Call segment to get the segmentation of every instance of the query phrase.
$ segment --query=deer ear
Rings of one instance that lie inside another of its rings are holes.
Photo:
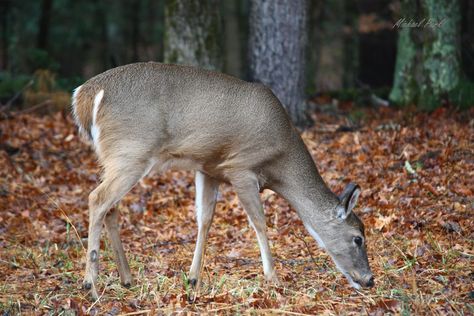
[[[347,217],[352,211],[356,204],[361,191],[359,186],[358,185],[353,183],[349,183],[345,188],[341,194],[339,195],[339,199],[341,202],[341,206],[343,206],[338,209],[338,212],[337,217],[343,219],[347,218]]]

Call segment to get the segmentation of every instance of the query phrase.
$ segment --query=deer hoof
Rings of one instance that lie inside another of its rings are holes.
[[[193,288],[196,287],[197,283],[197,279],[193,278],[188,280],[189,286],[190,284]]]
[[[92,283],[88,282],[84,282],[83,284],[83,288],[86,290],[90,290],[92,287]]]
[[[121,284],[123,285],[123,286],[128,289],[131,287],[131,282],[126,282]]]

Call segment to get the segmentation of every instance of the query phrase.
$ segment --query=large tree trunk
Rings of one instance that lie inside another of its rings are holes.
[[[305,53],[307,38],[307,0],[252,0],[250,11],[250,37],[249,41],[250,61],[250,70],[252,79],[263,83],[269,86],[282,103],[295,124],[300,127],[308,126],[307,106],[304,93],[305,85]]]
[[[165,62],[193,65],[214,70],[220,70],[222,67],[222,56],[219,44],[220,29],[219,0],[167,0],[165,6],[165,52],[164,56]]]
[[[460,67],[460,8],[458,0],[421,0],[417,1],[403,0],[401,13],[402,19],[397,22],[399,29],[399,36],[393,88],[390,94],[390,100],[397,104],[404,105],[414,103],[421,109],[430,110],[439,106],[443,97],[455,88],[459,81],[461,72]],[[411,20],[420,24],[415,27],[409,27],[405,24]],[[437,26],[431,23],[440,23]]]

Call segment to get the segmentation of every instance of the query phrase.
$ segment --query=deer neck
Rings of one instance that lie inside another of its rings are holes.
[[[288,150],[279,167],[274,183],[268,187],[275,191],[286,199],[292,206],[296,210],[306,227],[310,226],[316,228],[321,226],[332,217],[331,213],[339,202],[337,196],[329,189],[320,175],[312,158],[300,137],[298,135],[298,140],[293,142],[292,148]]]

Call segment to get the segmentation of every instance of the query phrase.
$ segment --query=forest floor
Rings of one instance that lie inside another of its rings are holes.
[[[197,230],[194,213],[193,172],[169,172],[145,177],[117,206],[121,213],[121,234],[136,283],[129,289],[121,287],[107,238],[103,238],[99,275],[100,300],[92,303],[82,285],[88,220],[87,195],[97,185],[99,168],[91,147],[81,142],[70,117],[59,113],[43,117],[30,114],[14,115],[0,121],[0,307],[3,315],[30,314],[78,315],[85,314],[129,315],[150,314],[168,314],[174,312],[221,314],[286,314],[295,315],[318,314],[474,314],[474,111],[460,113],[442,108],[429,115],[384,108],[376,110],[318,111],[316,125],[302,134],[324,179],[335,192],[340,192],[348,181],[356,182],[363,188],[356,211],[365,223],[370,263],[375,276],[375,288],[355,291],[336,269],[329,257],[306,232],[296,213],[283,199],[266,190],[262,195],[276,268],[283,285],[276,287],[265,284],[255,235],[235,194],[229,186],[221,186],[215,219],[210,231],[202,285],[196,294],[187,284],[186,278],[191,262]],[[348,117],[356,118],[361,124],[348,128],[339,128],[348,124]]]

